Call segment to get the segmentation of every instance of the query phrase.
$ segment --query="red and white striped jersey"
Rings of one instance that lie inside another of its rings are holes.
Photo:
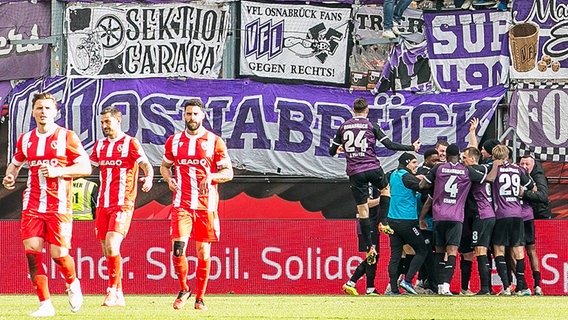
[[[214,182],[210,185],[208,194],[199,194],[199,185],[204,178],[206,178],[207,174],[217,172],[219,167],[225,165],[231,165],[231,163],[225,143],[220,137],[209,131],[204,129],[198,135],[189,135],[185,130],[169,137],[165,145],[165,153],[163,159],[166,163],[173,164],[174,168],[174,177],[179,187],[177,191],[173,192],[173,197],[172,206],[196,210],[216,211],[219,199],[217,189],[217,184]]]
[[[98,207],[130,206],[134,207],[137,194],[137,184],[139,168],[138,163],[148,160],[138,140],[126,134],[114,139],[106,137],[95,142],[90,158],[92,165],[100,168],[99,176],[100,180],[98,199]]]
[[[55,125],[49,132],[40,133],[35,129],[21,135],[17,141],[16,150],[11,162],[18,167],[27,162],[29,167],[27,186],[23,193],[23,211],[27,210],[42,213],[72,214],[72,178],[47,178],[39,173],[39,169],[42,164],[48,164],[54,167],[66,167],[78,162],[87,160],[88,156],[76,134],[72,131]]]

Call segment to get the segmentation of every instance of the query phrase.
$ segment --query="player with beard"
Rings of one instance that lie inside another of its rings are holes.
[[[103,253],[106,258],[109,279],[103,306],[126,306],[121,281],[122,271],[121,244],[128,232],[132,218],[137,194],[137,187],[139,168],[144,172],[144,176],[139,180],[143,182],[142,191],[147,192],[152,188],[154,171],[138,140],[124,133],[121,128],[122,112],[115,107],[111,106],[103,109],[100,113],[101,128],[105,137],[95,142],[90,158],[92,165],[99,168],[100,189],[98,195],[95,227],[96,235],[101,244]]]
[[[211,259],[210,255],[212,242],[219,242],[219,232],[218,207],[219,197],[217,188],[219,183],[224,183],[233,179],[233,171],[231,161],[225,144],[221,138],[203,127],[205,116],[203,105],[200,99],[190,99],[184,106],[184,112],[185,130],[170,136],[166,141],[164,154],[160,172],[173,194],[171,211],[171,237],[173,249],[173,265],[181,288],[173,305],[174,309],[178,310],[183,308],[191,294],[187,281],[188,265],[186,254],[186,248],[190,236],[194,238],[197,258],[196,279],[197,287],[196,298],[194,308],[198,310],[208,310],[203,301],[209,277]]]

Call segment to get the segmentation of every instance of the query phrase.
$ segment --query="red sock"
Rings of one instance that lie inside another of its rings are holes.
[[[50,295],[48,285],[48,280],[42,265],[42,253],[37,251],[31,250],[26,250],[25,252],[28,263],[30,275],[35,289],[40,302],[44,301],[50,298]]]
[[[121,272],[121,258],[120,254],[118,255],[112,256],[108,256],[106,257],[107,261],[107,265],[109,278],[109,287],[112,288],[118,288],[119,282],[120,282]]]
[[[206,289],[209,277],[211,258],[205,260],[199,259],[196,272],[196,276],[197,288],[196,299],[203,299]]]
[[[59,271],[62,273],[67,284],[70,284],[74,282],[76,278],[75,267],[75,265],[73,259],[68,255],[66,255],[66,256],[58,258],[53,258],[53,259],[57,266]]]
[[[178,277],[178,281],[180,282],[181,288],[182,290],[189,291],[189,287],[187,284],[188,264],[187,260],[185,256],[178,257],[174,256],[173,259],[175,273]]]

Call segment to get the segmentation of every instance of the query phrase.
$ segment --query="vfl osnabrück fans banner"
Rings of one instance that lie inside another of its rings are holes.
[[[51,33],[50,23],[51,17],[50,10],[51,6],[49,2],[39,2],[34,4],[27,2],[18,2],[16,3],[0,3],[0,80],[9,80],[24,79],[45,76],[49,74],[49,52],[47,44],[14,44],[13,41],[18,40],[31,40],[49,37]]]
[[[511,99],[510,106],[509,126],[515,128],[519,139],[532,150],[536,157],[543,160],[556,161],[568,161],[567,155],[568,145],[568,91],[562,88],[520,88],[514,91]]]
[[[240,76],[276,79],[301,80],[333,84],[344,84],[346,80],[348,50],[350,7],[335,7],[298,4],[281,4],[241,1],[240,16],[239,71]]]
[[[506,83],[510,64],[507,34],[509,27],[510,13],[493,10],[424,12],[424,19],[428,49],[429,61],[434,84],[441,91],[457,92],[480,89]]]
[[[217,78],[221,69],[222,57],[227,35],[230,17],[228,4],[192,3],[163,4],[159,5],[125,4],[106,6],[87,4],[74,4],[67,7],[67,31],[68,61],[67,74],[72,77],[115,78],[169,77],[178,76],[197,78]]]
[[[514,1],[512,9],[513,13],[513,26],[509,32],[509,41],[511,53],[511,77],[522,79],[568,79],[568,0],[535,0],[531,1]]]
[[[258,83],[248,79],[234,80],[215,80],[193,79],[183,80],[153,79],[138,80],[130,79],[107,80],[97,79],[69,79],[59,77],[27,82],[16,86],[9,104],[10,110],[9,154],[13,153],[13,146],[19,135],[35,127],[30,108],[32,93],[39,91],[51,92],[57,97],[60,107],[59,124],[72,129],[78,134],[87,150],[91,149],[95,140],[103,137],[97,115],[104,106],[115,105],[123,111],[123,130],[140,140],[152,164],[160,165],[163,153],[163,146],[168,136],[184,129],[182,104],[190,98],[200,97],[207,108],[207,120],[204,125],[225,139],[234,165],[238,168],[257,172],[330,178],[341,178],[345,176],[345,158],[330,157],[327,151],[340,123],[352,117],[350,105],[359,96],[365,97],[371,106],[369,120],[379,123],[394,142],[409,144],[419,138],[423,141],[423,150],[434,146],[438,139],[444,139],[465,147],[468,141],[469,120],[474,117],[481,119],[479,135],[483,135],[497,105],[507,90],[503,86],[457,94],[415,95],[405,92],[372,96],[366,92],[349,93],[349,89],[306,85],[283,85]],[[386,169],[394,167],[396,160],[395,152],[380,146],[377,151]]]

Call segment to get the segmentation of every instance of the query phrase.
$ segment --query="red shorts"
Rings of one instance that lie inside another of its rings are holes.
[[[28,239],[34,237],[38,237],[42,238],[49,243],[61,247],[71,249],[72,225],[73,219],[71,213],[67,214],[51,213],[38,213],[37,211],[23,210],[22,214],[20,231],[22,240]]]
[[[133,208],[130,206],[114,206],[116,207],[104,208],[97,208],[95,216],[95,231],[97,239],[105,241],[107,232],[117,232],[126,237],[130,226],[133,214]]]
[[[220,230],[219,221],[217,212],[201,210],[194,210],[172,207],[170,211],[171,217],[171,226],[170,231],[171,239],[185,237],[189,237],[200,242],[219,242]]]

